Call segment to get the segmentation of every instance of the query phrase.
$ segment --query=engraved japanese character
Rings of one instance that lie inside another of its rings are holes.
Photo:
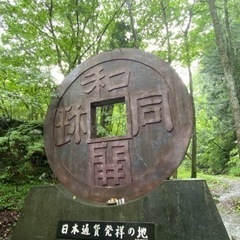
[[[148,239],[147,230],[147,228],[143,227],[139,227],[138,229],[138,233],[137,238],[146,239]]]
[[[77,233],[79,233],[78,226],[79,225],[75,223],[75,224],[72,228],[72,229],[71,233],[75,235]]]
[[[107,142],[91,144],[89,146],[90,157],[91,163],[90,161],[92,172],[92,179],[94,180],[93,184],[99,186],[114,186],[123,185],[129,183],[132,179],[130,158],[129,149],[129,144],[127,140],[123,140],[121,141],[117,141],[106,143]]]
[[[114,232],[112,225],[106,225],[105,230],[104,228],[105,234],[105,236],[107,236],[111,237],[112,235],[113,230]]]
[[[85,224],[87,225],[83,225],[82,228],[81,234],[84,235],[90,235],[89,228],[89,224]]]
[[[110,91],[121,88],[126,87],[128,86],[130,77],[130,71],[124,68],[120,69],[118,69],[112,72],[108,75],[109,80],[109,84],[108,91]]]
[[[105,76],[103,73],[103,68],[102,66],[98,66],[94,68],[89,72],[85,75],[85,81],[84,79],[81,83],[84,88],[84,92],[88,94],[92,92],[95,88],[100,95],[100,88],[101,88],[105,87],[105,83],[104,80]]]
[[[163,89],[164,90],[158,91],[153,91],[134,95],[131,100],[131,107],[133,119],[132,120],[133,135],[135,136],[138,134],[140,126],[144,127],[149,124],[158,123],[160,123],[163,119],[167,131],[172,131],[173,127],[169,105],[168,95],[168,91]]]
[[[130,236],[134,236],[135,234],[135,229],[134,228],[130,228],[128,229],[128,233]]]
[[[127,87],[129,83],[130,73],[130,71],[124,68],[122,68],[112,71],[108,72],[104,71],[103,67],[101,66],[97,66],[95,67],[85,74],[84,79],[81,83],[84,89],[84,93],[88,94],[92,92],[96,89],[96,90],[100,97],[101,93],[101,88],[103,88],[107,86],[108,91],[116,90],[117,89]]]
[[[116,237],[122,239],[124,234],[125,234],[124,230],[124,226],[117,226],[117,228],[115,234]]]
[[[94,228],[94,236],[98,236],[99,238],[100,224],[95,224],[93,228]]]
[[[64,224],[62,227],[61,233],[63,234],[67,234],[68,232],[68,224]]]
[[[79,144],[81,140],[81,133],[86,134],[87,132],[87,128],[86,117],[87,113],[83,109],[81,105],[75,105],[73,106],[58,108],[56,117],[55,126],[56,145],[61,146],[70,142],[73,136],[76,144]]]

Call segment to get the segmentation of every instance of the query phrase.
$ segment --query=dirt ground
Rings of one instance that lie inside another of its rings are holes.
[[[228,233],[232,240],[240,240],[240,178],[238,179],[233,180],[231,179],[221,178],[219,179],[223,181],[226,183],[227,187],[222,189],[220,187],[218,192],[216,192],[216,189],[212,191],[212,195],[216,197],[217,201],[217,205],[218,209],[223,221]],[[236,207],[237,203],[239,207],[238,211],[236,211]]]
[[[16,223],[18,218],[19,218],[19,213],[18,211],[10,210],[5,210],[0,212],[0,240],[7,240],[11,236],[12,230]]]
[[[236,210],[236,203],[240,203],[240,178],[235,180],[219,177],[219,180],[223,181],[226,185],[226,187],[220,187],[218,188],[214,187],[214,188],[210,187],[211,192],[216,202],[217,207],[221,216],[228,233],[232,240],[240,240],[240,208],[238,212]],[[0,240],[9,240],[12,232],[12,230],[16,223],[19,216],[19,211],[9,211],[5,210],[0,212]]]

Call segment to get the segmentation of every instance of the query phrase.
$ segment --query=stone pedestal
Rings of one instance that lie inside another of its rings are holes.
[[[58,221],[83,221],[81,220],[120,222],[145,222],[154,223],[155,235],[155,240],[230,240],[206,183],[204,180],[167,180],[146,195],[134,201],[127,202],[126,204],[110,206],[103,204],[88,203],[76,198],[61,186],[34,187],[30,191],[27,198],[19,220],[14,230],[11,240],[56,240],[56,236]]]

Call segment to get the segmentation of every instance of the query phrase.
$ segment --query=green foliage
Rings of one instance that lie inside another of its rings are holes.
[[[0,178],[1,182],[6,183],[14,183],[18,184],[22,182],[28,181],[39,178],[43,173],[49,174],[49,169],[46,158],[44,150],[43,141],[43,128],[41,122],[30,122],[28,123],[24,123],[14,128],[10,128],[5,135],[0,137],[0,159],[1,164],[0,173]]]
[[[44,118],[48,105],[50,101],[51,94],[55,88],[55,84],[51,78],[50,74],[50,70],[46,68],[44,72],[41,66],[27,66],[23,63],[18,62],[15,56],[8,55],[8,49],[4,52],[0,53],[0,58],[1,62],[0,69],[0,93],[1,97],[0,102],[0,116],[11,119],[32,120],[41,120]],[[23,64],[20,66],[18,65]]]
[[[233,116],[231,111],[229,97],[220,60],[215,46],[207,48],[208,53],[205,54],[200,63],[201,65],[201,70],[195,77],[195,86],[198,90],[195,96],[195,103],[197,124],[198,142],[198,167],[203,170],[209,173],[218,174],[227,173],[236,175],[238,171],[237,169],[236,160],[232,159],[233,151],[236,147],[236,139],[233,121]],[[236,153],[234,156],[237,158]]]
[[[199,139],[199,141],[204,141],[200,147],[198,155],[199,159],[198,166],[203,170],[204,170],[209,173],[218,174],[227,173],[228,171],[227,164],[229,160],[229,155],[232,148],[234,139],[231,133],[229,137],[226,133],[225,138],[221,138],[221,136],[216,136],[208,139],[207,141],[203,139]],[[204,142],[207,145],[203,146]]]
[[[126,104],[124,103],[116,103],[114,104],[106,105],[99,107],[96,108],[96,124],[97,134],[96,132],[97,137],[103,137],[118,136],[122,136],[127,134],[127,121]]]
[[[231,158],[231,151],[236,147],[235,139],[235,135],[233,130],[225,127],[221,124],[220,120],[213,116],[210,119],[206,114],[208,113],[202,109],[197,113],[199,117],[197,121],[198,143],[198,167],[203,170],[209,173],[217,174],[228,173],[233,165],[229,165]]]
[[[29,190],[30,185],[25,185],[19,186],[18,192],[17,190],[16,190],[14,185],[4,184],[1,185],[0,194],[0,211],[5,209],[14,210],[20,210],[23,206],[25,197]]]
[[[238,152],[237,148],[234,148],[230,153],[230,159],[227,164],[227,166],[228,164],[229,174],[240,177],[240,163],[239,159]]]
[[[121,48],[129,48],[134,47],[134,45],[132,37],[131,29],[130,25],[123,21],[117,21],[113,30],[110,42],[110,49]]]
[[[19,185],[17,189],[16,190],[16,186],[13,184],[1,184],[0,193],[0,211],[7,209],[8,210],[21,210],[23,206],[26,196],[29,191],[30,188],[39,185],[43,185],[51,183],[46,181],[41,181],[37,180],[39,181],[33,181]]]
[[[99,52],[101,48],[107,48],[105,43],[102,46],[102,37],[108,31],[120,12],[122,6],[122,2],[115,1],[110,3],[104,0],[78,1],[71,1],[67,0],[59,1],[41,1],[21,0],[19,1],[6,1],[1,4],[0,11],[2,24],[7,31],[3,34],[2,40],[5,45],[11,45],[11,49],[14,49],[16,55],[21,56],[20,63],[24,61],[26,65],[36,65],[49,67],[58,65],[61,72],[65,75],[69,73],[74,67],[85,59]],[[109,41],[107,44],[109,49]]]
[[[198,167],[207,172],[218,174],[226,172],[239,176],[239,158],[236,154],[236,144],[235,129],[228,92],[221,61],[217,51],[208,5],[203,1],[166,0],[140,1],[129,1],[132,13],[132,17],[125,1],[92,0],[74,1],[67,0],[57,1],[41,1],[19,0],[17,1],[3,1],[0,7],[1,23],[0,60],[0,116],[5,119],[14,119],[29,122],[36,120],[40,121],[44,119],[51,95],[56,85],[51,71],[58,66],[62,74],[66,75],[78,64],[91,56],[110,49],[122,47],[134,47],[134,41],[137,40],[139,47],[153,52],[170,63],[177,61],[184,66],[190,66],[193,60],[199,59],[201,70],[194,79],[194,97],[196,108],[198,148]],[[32,176],[44,172],[46,162],[40,130],[30,126],[26,122],[25,127],[11,128],[5,134],[1,133],[0,144],[0,181],[15,181],[14,179],[24,180],[26,175]],[[240,23],[238,1],[228,1],[228,20],[223,10],[223,2],[217,1],[220,19],[224,27],[223,33],[226,44],[231,55],[232,65],[239,92],[240,87],[239,29]],[[98,136],[117,136],[126,134],[127,124],[126,117],[120,119],[119,114],[123,109],[114,108],[110,112],[102,110],[97,124]],[[130,17],[134,19],[135,25],[133,30]],[[133,36],[134,29],[138,35],[136,40]],[[186,161],[186,165],[190,165],[190,161]]]

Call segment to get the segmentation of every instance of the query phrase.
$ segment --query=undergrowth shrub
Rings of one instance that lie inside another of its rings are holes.
[[[47,175],[50,174],[50,169],[48,165],[47,160],[44,149],[43,136],[43,122],[25,122],[27,123],[22,123],[18,126],[14,127],[8,129],[3,136],[0,136],[0,181],[4,183],[12,183],[16,182],[20,183],[24,182],[28,182],[38,178],[43,174]]]

